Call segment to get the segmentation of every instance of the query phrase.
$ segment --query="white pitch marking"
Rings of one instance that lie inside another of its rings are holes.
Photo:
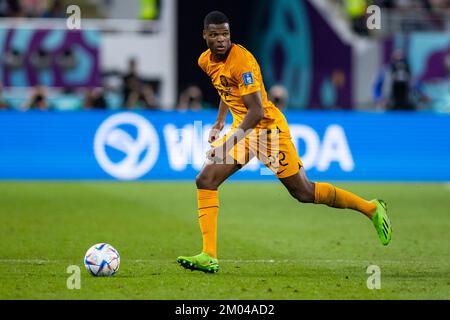
[[[54,260],[34,259],[0,259],[0,263],[9,264],[46,264],[62,262],[64,261],[58,260]]]
[[[364,259],[359,260],[351,259],[297,259],[299,260],[285,259],[278,260],[272,259],[258,259],[254,260],[236,259],[219,259],[219,262],[232,263],[247,263],[266,264],[289,263],[297,263],[301,264],[316,263],[353,263],[357,264],[364,263],[364,264],[377,262],[375,263],[408,263],[426,263],[426,261],[420,260],[386,260],[372,259],[370,260]],[[45,264],[68,263],[73,263],[73,260],[60,260],[38,259],[0,259],[0,264]],[[167,259],[126,259],[126,263],[142,263],[163,262],[172,261]],[[84,263],[81,259],[80,264]]]

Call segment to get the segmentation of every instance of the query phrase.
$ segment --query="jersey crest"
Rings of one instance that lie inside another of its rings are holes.
[[[243,76],[244,84],[246,85],[250,85],[254,83],[254,81],[253,77],[252,72],[248,72],[241,75]]]

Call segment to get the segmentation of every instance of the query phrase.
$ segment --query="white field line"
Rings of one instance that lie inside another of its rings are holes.
[[[64,262],[63,260],[52,260],[34,259],[0,259],[0,264],[48,264]]]
[[[283,259],[279,260],[269,259],[258,259],[254,260],[236,259],[222,259],[218,262],[230,263],[249,264],[272,264],[295,263],[299,264],[320,263],[347,263],[351,264],[370,263],[405,263],[409,264],[414,263],[427,263],[427,261],[421,260],[391,260],[383,259],[385,260],[371,259],[372,260],[364,259],[300,259],[296,260],[290,259]],[[28,259],[0,259],[0,264],[34,264],[39,265],[63,263],[71,263],[74,261],[66,260]],[[130,259],[126,260],[127,264],[132,263],[147,263],[167,261],[166,259]],[[83,263],[81,259],[80,264]]]

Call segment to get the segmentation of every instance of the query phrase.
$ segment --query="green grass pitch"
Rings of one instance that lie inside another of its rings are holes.
[[[221,186],[218,243],[220,271],[215,275],[181,269],[175,261],[177,256],[195,254],[201,251],[201,236],[197,220],[195,183],[186,183],[2,182],[0,186],[0,299],[450,299],[450,187],[445,184],[370,184],[340,183],[336,184],[369,199],[378,197],[387,201],[393,228],[393,238],[390,246],[382,247],[370,221],[356,212],[329,208],[325,206],[300,204],[290,197],[280,183],[228,182]],[[116,247],[121,255],[120,271],[112,278],[94,278],[83,267],[83,255],[92,244],[105,241]],[[81,266],[81,289],[69,290],[66,285],[68,265]],[[381,290],[369,290],[366,283],[369,276],[366,272],[368,265],[378,265],[381,271]]]

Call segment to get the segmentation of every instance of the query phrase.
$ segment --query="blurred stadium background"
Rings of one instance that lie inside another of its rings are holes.
[[[448,80],[450,69],[448,34],[450,27],[450,6],[447,0],[402,0],[398,1],[336,0],[298,1],[246,1],[242,3],[231,1],[210,1],[134,0],[126,3],[116,0],[91,0],[75,1],[81,10],[82,26],[80,31],[67,30],[66,21],[69,16],[65,9],[74,1],[56,0],[2,0],[0,4],[1,28],[0,42],[2,55],[1,84],[1,108],[16,110],[39,109],[61,111],[93,109],[181,109],[216,108],[217,98],[211,86],[195,65],[199,55],[205,47],[201,37],[202,19],[207,12],[216,8],[226,11],[233,23],[233,40],[248,47],[260,61],[268,89],[278,84],[288,90],[285,96],[282,90],[274,90],[281,107],[290,109],[339,110],[396,110],[400,109],[443,112],[449,112]],[[375,4],[382,8],[381,30],[369,30],[366,26],[366,7]],[[406,62],[405,67],[394,71],[391,66],[395,59]],[[41,94],[44,98],[42,103],[33,103]],[[406,88],[399,88],[401,80]]]
[[[213,86],[197,65],[198,56],[207,48],[202,38],[203,18],[212,9],[225,12],[231,20],[232,41],[246,46],[258,59],[271,100],[286,114],[294,140],[311,180],[350,182],[346,187],[367,197],[384,196],[393,203],[394,240],[390,251],[365,253],[367,247],[379,245],[372,229],[354,231],[362,246],[350,235],[334,230],[326,208],[297,207],[255,160],[231,179],[253,181],[248,184],[236,181],[225,188],[225,196],[236,201],[227,208],[223,202],[223,227],[225,270],[240,266],[236,259],[249,256],[262,263],[255,268],[257,275],[274,281],[268,290],[266,284],[255,284],[249,275],[250,288],[244,291],[246,280],[236,275],[236,285],[218,292],[217,298],[449,298],[449,253],[450,109],[450,0],[196,0],[188,1],[166,0],[0,0],[0,208],[0,270],[0,298],[88,297],[125,298],[207,298],[192,283],[182,292],[178,291],[183,281],[176,266],[171,264],[168,278],[164,266],[178,256],[198,249],[199,233],[196,223],[194,179],[204,160],[207,133],[214,121],[219,100]],[[124,277],[144,276],[153,295],[127,278],[128,292],[107,283],[111,295],[92,289],[98,282],[78,296],[62,293],[65,275],[57,272],[71,262],[77,264],[89,245],[102,241],[110,242],[139,267],[124,264]],[[365,288],[365,269],[357,269],[373,262],[391,267],[390,290],[379,296]],[[265,267],[264,259],[283,261],[291,256],[290,273],[305,283],[304,291],[291,286],[293,278],[281,277],[279,283],[268,275],[276,266]],[[366,26],[368,5],[381,7],[381,29],[369,30]],[[81,30],[67,29],[68,6],[74,4],[81,8]],[[261,242],[243,235],[249,226],[241,226],[244,208]],[[273,194],[278,205],[262,200],[245,186],[251,186],[263,194]],[[342,279],[349,268],[351,277],[361,280],[357,288]],[[281,211],[290,218],[283,222],[269,212]],[[360,226],[361,222],[346,216],[345,226]],[[294,220],[300,224],[301,239],[291,226]],[[17,284],[24,272],[29,276],[25,286]],[[328,273],[331,264],[337,262],[341,271]],[[115,184],[116,180],[142,181],[146,183]],[[165,290],[153,275],[165,276]],[[301,272],[296,269],[295,258],[304,260]],[[253,204],[238,196],[235,192],[245,192]],[[291,235],[273,244],[280,233]],[[54,284],[48,274],[55,275],[61,285]],[[66,249],[61,253],[54,243],[62,243]],[[293,211],[305,211],[296,221]],[[414,278],[400,278],[403,273],[414,274]],[[263,247],[273,255],[265,258]],[[164,180],[185,181],[166,184]],[[149,229],[158,240],[146,234]],[[118,231],[118,224],[128,232]]]

